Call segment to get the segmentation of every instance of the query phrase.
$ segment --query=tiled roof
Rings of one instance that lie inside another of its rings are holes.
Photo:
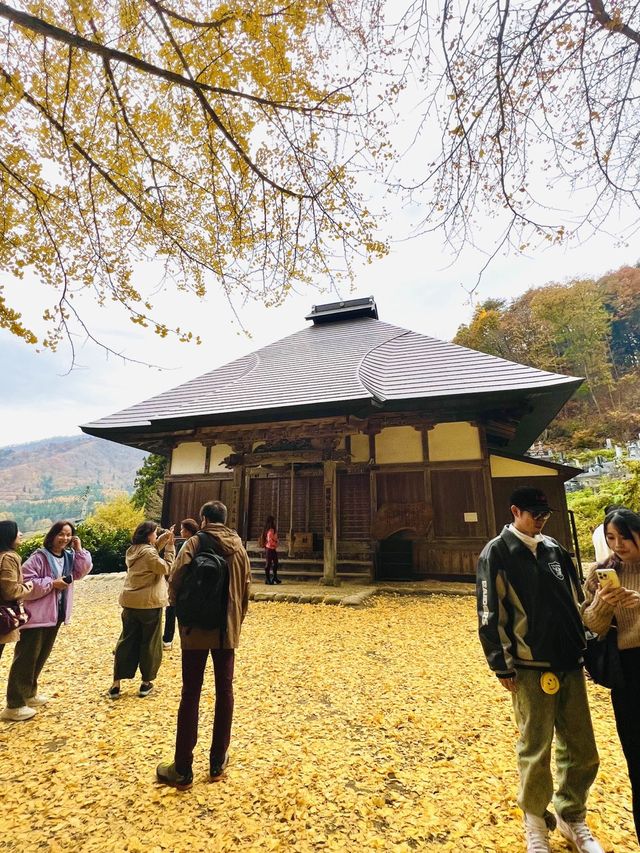
[[[210,417],[233,424],[234,414],[282,411],[301,413],[305,408],[333,404],[420,400],[490,394],[494,397],[509,392],[548,392],[556,389],[561,398],[560,405],[569,397],[580,380],[511,362],[426,336],[367,317],[311,326],[175,388],[83,427],[87,432],[109,437],[109,430],[136,430],[160,421]]]

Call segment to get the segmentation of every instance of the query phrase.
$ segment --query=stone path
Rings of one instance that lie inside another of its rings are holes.
[[[334,605],[350,607],[363,607],[371,597],[378,595],[408,595],[417,596],[434,595],[469,596],[475,594],[475,585],[470,583],[458,583],[429,580],[414,582],[391,583],[387,582],[374,583],[368,582],[344,581],[338,586],[326,586],[314,581],[284,581],[275,587],[259,582],[252,583],[251,599],[256,602],[279,601],[294,603],[308,603]]]
[[[273,586],[267,585],[262,581],[254,581],[251,588],[250,599],[255,602],[279,602],[321,604],[351,607],[363,607],[369,599],[377,595],[401,595],[424,596],[432,595],[471,596],[475,594],[475,585],[471,583],[431,580],[395,583],[384,582],[376,583],[348,580],[342,581],[339,586],[325,586],[316,581],[285,580],[279,585]],[[122,582],[125,572],[90,575],[85,579],[101,583]]]

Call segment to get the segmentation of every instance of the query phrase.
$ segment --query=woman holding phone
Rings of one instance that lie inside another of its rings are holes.
[[[121,679],[133,679],[139,668],[142,680],[137,694],[142,698],[148,696],[151,691],[162,660],[162,612],[168,601],[166,578],[170,572],[175,556],[175,538],[172,530],[168,530],[157,536],[158,526],[154,521],[143,521],[132,534],[132,544],[128,549],[125,557],[127,573],[119,601],[122,608],[122,630],[115,649],[113,683],[107,694],[113,700],[121,697]]]
[[[611,696],[618,734],[627,763],[632,792],[634,822],[637,836],[640,842],[640,515],[628,509],[617,508],[605,516],[604,531],[607,543],[614,555],[605,563],[591,570],[585,584],[586,601],[583,613],[583,621],[588,628],[598,635],[607,634],[614,620],[617,627],[617,641],[624,678],[624,686],[612,689]]]
[[[21,567],[25,583],[32,582],[32,589],[25,597],[30,613],[30,620],[20,631],[20,639],[16,645],[7,685],[7,706],[0,716],[3,720],[20,721],[31,718],[30,710],[46,704],[48,697],[37,692],[38,678],[51,652],[61,625],[69,623],[73,604],[73,582],[80,579],[89,573],[92,567],[92,560],[89,552],[83,548],[72,523],[68,521],[56,521],[44,538],[43,546],[35,551]]]

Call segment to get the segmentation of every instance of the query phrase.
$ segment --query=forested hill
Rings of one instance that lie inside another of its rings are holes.
[[[90,512],[96,502],[114,492],[131,492],[136,471],[142,464],[145,454],[141,451],[115,444],[102,439],[84,436],[54,438],[0,448],[0,518],[14,518],[25,531],[42,528],[42,523],[52,518],[66,517],[79,518]]]
[[[545,440],[559,448],[601,447],[605,438],[623,441],[636,438],[640,429],[640,266],[624,267],[599,278],[577,280],[532,288],[512,300],[489,298],[476,307],[470,324],[459,327],[453,343],[549,371],[583,377],[584,383],[550,426]]]

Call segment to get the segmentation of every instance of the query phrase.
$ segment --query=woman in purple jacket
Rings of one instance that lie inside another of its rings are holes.
[[[49,698],[37,692],[38,678],[51,652],[61,624],[69,623],[72,609],[74,581],[80,579],[90,572],[92,565],[91,554],[83,548],[72,523],[68,521],[56,521],[45,536],[43,546],[33,553],[22,566],[24,581],[33,583],[33,590],[25,597],[31,616],[29,621],[21,630],[20,639],[16,645],[7,685],[7,706],[0,716],[2,720],[20,721],[29,719],[36,713],[34,709],[46,703]]]

